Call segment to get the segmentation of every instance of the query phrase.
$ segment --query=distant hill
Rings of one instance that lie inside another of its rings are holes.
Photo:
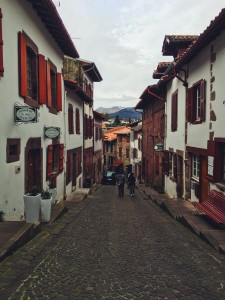
[[[125,108],[123,107],[116,106],[114,107],[108,108],[100,107],[95,110],[99,113],[103,113],[103,114],[107,113],[109,114],[117,112]]]
[[[118,115],[120,119],[127,120],[131,119],[132,121],[135,120],[141,120],[142,118],[142,114],[138,112],[135,111],[134,108],[124,108],[118,111],[113,113],[109,113],[109,117],[112,119],[115,119],[117,115]]]

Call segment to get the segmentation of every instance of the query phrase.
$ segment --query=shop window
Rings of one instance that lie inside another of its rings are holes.
[[[6,162],[9,163],[10,163],[21,160],[20,159],[20,139],[7,139],[6,156]]]
[[[188,90],[188,111],[187,109],[188,117],[187,115],[188,122],[195,124],[201,123],[205,121],[205,114],[206,114],[205,110],[206,98],[206,82],[205,80],[201,80],[195,84],[190,88]]]

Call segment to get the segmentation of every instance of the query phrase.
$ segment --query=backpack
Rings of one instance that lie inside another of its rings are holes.
[[[117,182],[119,185],[124,183],[125,179],[124,175],[122,174],[118,174],[117,177]]]

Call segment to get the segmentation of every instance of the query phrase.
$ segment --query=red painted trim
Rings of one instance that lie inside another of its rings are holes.
[[[62,78],[61,73],[57,73],[57,109],[58,111],[62,111]]]
[[[24,33],[20,32],[19,33],[19,70],[20,96],[25,97],[28,95],[27,78],[27,63],[26,44],[26,38]]]
[[[46,61],[44,56],[40,54],[38,56],[38,63],[39,61],[38,67],[39,73],[38,71],[39,81],[39,103],[42,104],[46,104],[47,97],[46,96],[47,87],[46,84]]]
[[[187,152],[189,152],[193,153],[197,155],[207,156],[208,154],[208,153],[207,149],[200,148],[189,146],[186,147]]]
[[[3,18],[2,12],[0,7],[0,76],[4,77],[3,76],[4,72],[3,59],[3,42],[2,27],[2,16]]]
[[[50,107],[52,106],[51,99],[52,101],[51,97],[52,99],[51,94],[51,72],[50,74],[51,67],[49,61],[45,62],[47,63],[47,67],[46,69],[47,75],[46,73],[47,81],[47,106]]]

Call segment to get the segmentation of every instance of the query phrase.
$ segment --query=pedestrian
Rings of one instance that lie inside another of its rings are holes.
[[[123,171],[124,170],[120,170],[118,174],[117,175],[116,179],[118,187],[119,198],[120,197],[124,197],[124,189],[125,177]]]
[[[135,185],[135,181],[136,181],[135,177],[133,173],[130,173],[129,178],[128,176],[128,181],[130,192],[130,196],[134,196]]]

